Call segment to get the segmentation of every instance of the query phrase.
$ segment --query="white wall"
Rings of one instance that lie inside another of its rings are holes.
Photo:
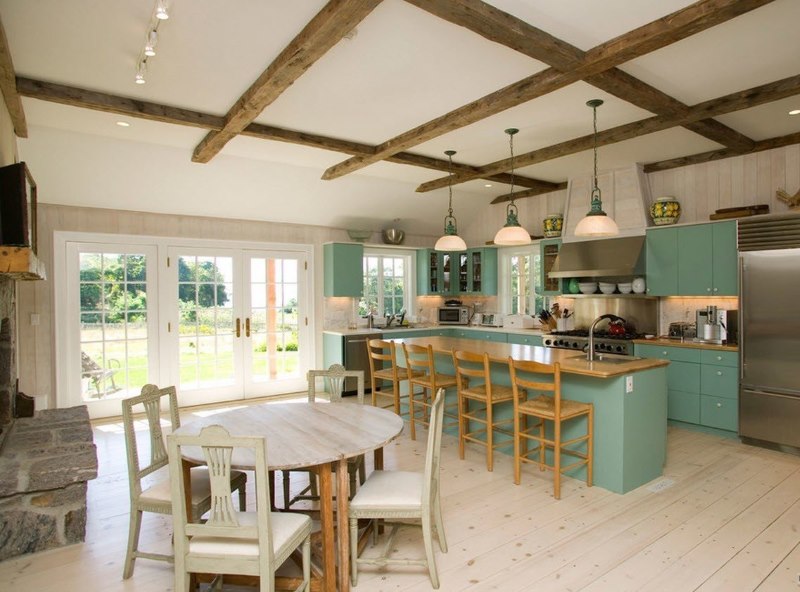
[[[674,196],[681,202],[682,214],[679,223],[708,221],[716,209],[758,204],[769,204],[771,213],[788,212],[788,207],[774,196],[777,189],[782,189],[793,195],[800,189],[800,143],[791,146],[653,173],[647,175],[653,199],[663,196]],[[517,201],[520,223],[533,235],[543,235],[542,221],[549,212],[563,213],[567,190],[563,190]],[[471,221],[459,220],[462,233],[468,244],[482,244],[493,239],[495,233],[505,222],[507,204],[489,205]],[[589,195],[586,195],[586,210],[589,210]]]

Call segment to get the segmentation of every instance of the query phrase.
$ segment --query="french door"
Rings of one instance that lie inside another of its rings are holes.
[[[121,238],[103,235],[96,242],[72,240],[56,235],[56,249],[63,247],[64,258],[56,268],[56,319],[64,319],[57,328],[58,406],[86,404],[93,418],[120,414],[120,399],[138,395],[143,384],[176,385],[182,406],[305,391],[314,344],[308,318],[311,304],[308,262],[311,247],[249,248],[247,244],[230,247],[220,241],[206,243],[136,237]]]
[[[168,260],[176,288],[171,317],[176,319],[176,326],[168,326],[177,367],[173,367],[174,381],[179,387],[184,403],[195,404],[245,397],[249,398],[304,389],[311,345],[308,337],[306,267],[305,255],[299,252],[170,247]]]

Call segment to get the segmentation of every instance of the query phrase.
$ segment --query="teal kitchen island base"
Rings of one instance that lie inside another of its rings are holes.
[[[593,484],[616,493],[626,493],[661,476],[666,459],[667,413],[666,360],[638,359],[623,360],[616,356],[610,362],[600,361],[588,362],[574,351],[514,344],[496,343],[470,339],[438,337],[399,338],[396,342],[433,346],[438,371],[453,374],[451,350],[463,350],[489,354],[492,364],[492,381],[509,385],[508,357],[550,364],[560,362],[562,371],[562,397],[594,404],[594,467]],[[499,417],[513,417],[512,407],[510,403],[495,408]],[[585,481],[585,466],[565,475]],[[566,423],[565,439],[570,438],[570,429],[583,430],[584,425]],[[454,388],[448,392],[448,399],[455,401],[456,394]],[[510,445],[497,450],[510,454],[512,449]],[[398,363],[403,366],[402,349],[400,353]]]

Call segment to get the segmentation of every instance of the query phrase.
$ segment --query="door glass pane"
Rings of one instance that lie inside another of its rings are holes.
[[[235,328],[232,312],[233,300],[233,264],[232,257],[182,255],[178,257],[179,357],[180,387],[184,389],[192,389],[233,384],[235,379],[233,342]]]
[[[251,373],[253,382],[262,382],[279,379],[300,377],[298,328],[299,330],[298,291],[298,260],[262,257],[251,257],[250,262],[251,293],[249,314],[252,355]]]
[[[82,252],[79,254],[80,334],[81,366],[81,395],[83,400],[118,398],[137,394],[148,379],[147,281],[145,254],[126,253]]]

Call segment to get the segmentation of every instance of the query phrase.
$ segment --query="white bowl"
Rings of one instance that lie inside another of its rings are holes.
[[[579,288],[582,294],[594,294],[597,290],[597,286],[598,288],[597,282],[579,282]]]
[[[617,284],[618,291],[622,294],[627,294],[631,293],[632,289],[632,283],[628,282],[629,283],[621,283]]]
[[[614,284],[604,284],[600,283],[600,289],[601,293],[606,294],[612,294],[614,293],[616,289],[616,285]]]

